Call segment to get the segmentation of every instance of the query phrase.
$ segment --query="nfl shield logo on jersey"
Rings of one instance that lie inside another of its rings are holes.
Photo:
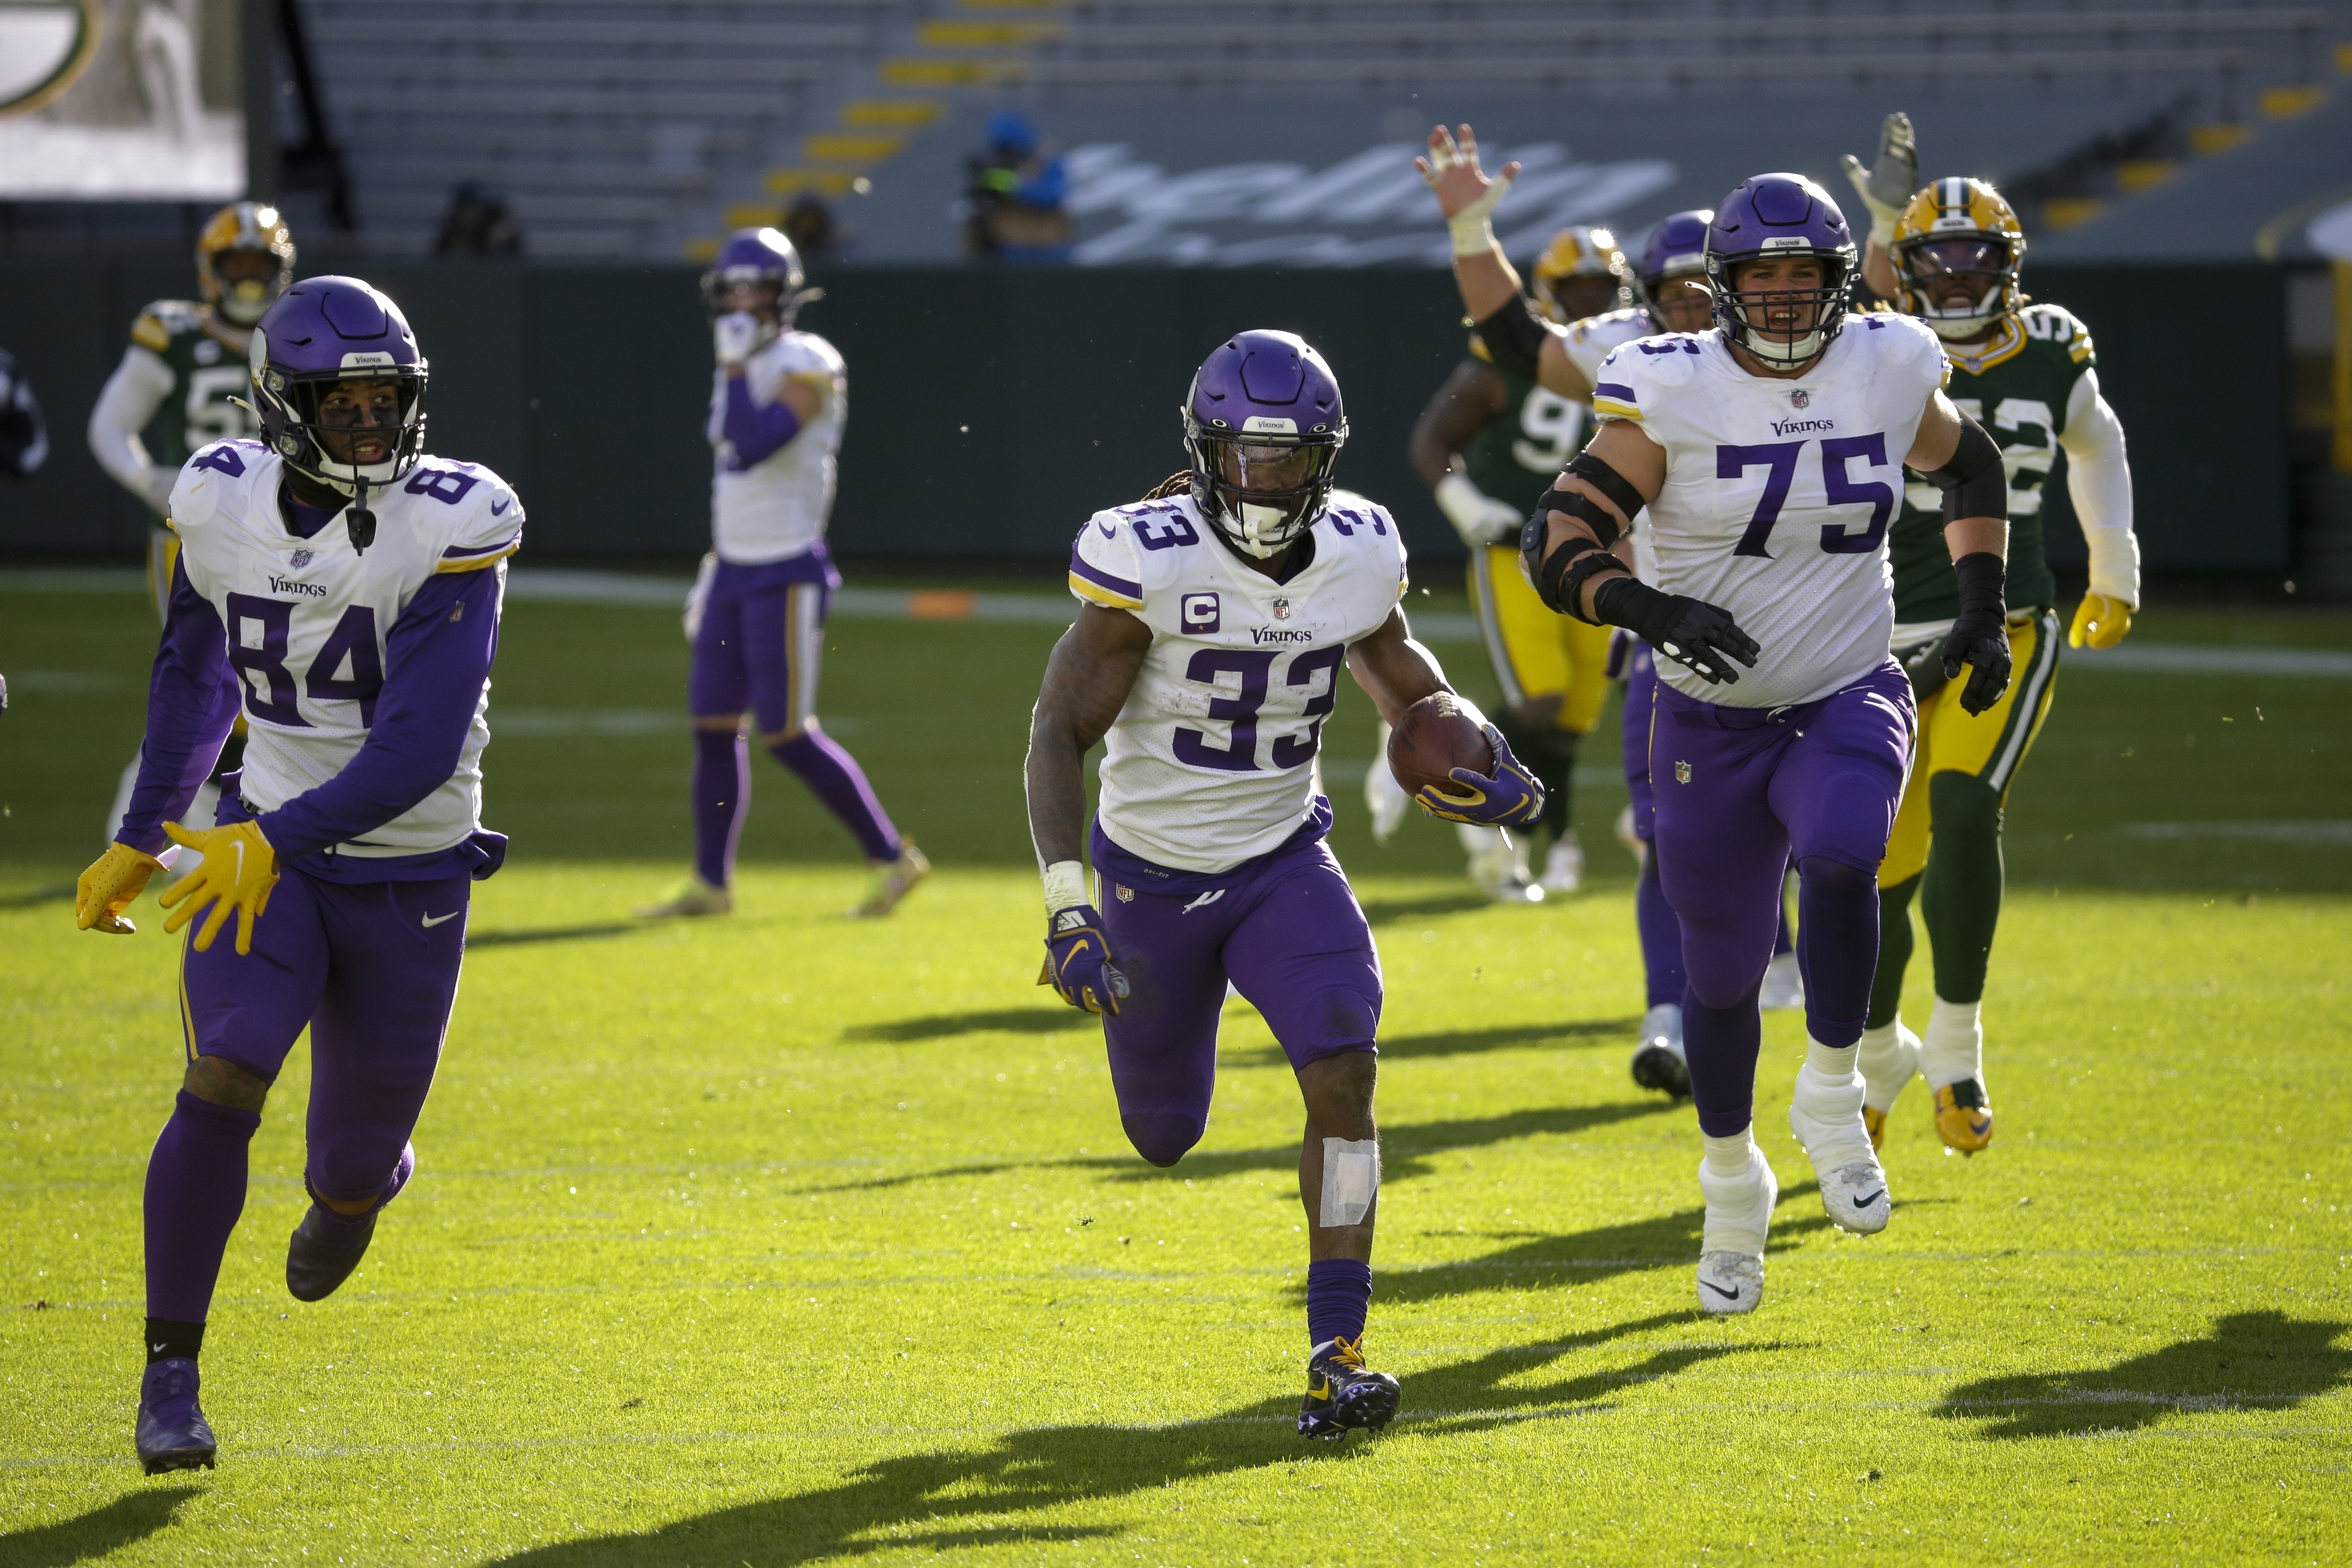
[[[1790,401],[1793,406],[1800,409],[1809,407],[1811,400],[1810,390],[1800,388],[1790,391]]]
[[[1686,784],[1691,781],[1693,769],[1687,761],[1677,761],[1675,764],[1675,773],[1677,783]]]
[[[1132,889],[1124,885],[1114,884],[1115,897],[1120,903],[1131,903],[1135,896]]]
[[[289,569],[299,570],[310,564],[314,558],[314,552],[305,549],[292,552],[289,557]]]
[[[1277,596],[1272,600],[1271,609],[1274,617],[1278,620],[1286,620],[1291,615],[1291,601],[1286,597]]]

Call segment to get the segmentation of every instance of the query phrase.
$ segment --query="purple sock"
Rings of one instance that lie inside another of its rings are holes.
[[[1684,1037],[1693,1099],[1702,1131],[1709,1136],[1734,1137],[1752,1121],[1754,1081],[1760,1047],[1759,987],[1752,987],[1727,1008],[1714,1008],[1700,1003],[1695,989],[1686,989],[1684,1000]]]
[[[1353,1259],[1333,1258],[1310,1262],[1307,1273],[1307,1324],[1311,1347],[1336,1340],[1360,1341],[1364,1331],[1372,1289],[1372,1276],[1369,1263]]]
[[[692,784],[696,816],[697,872],[709,887],[729,887],[741,826],[747,814],[750,777],[747,739],[740,733],[697,730]]]
[[[1809,857],[1801,868],[1800,965],[1805,980],[1808,1034],[1824,1046],[1842,1047],[1858,1042],[1865,1022],[1879,955],[1880,915],[1875,875],[1822,857]]]
[[[901,855],[899,837],[854,757],[821,730],[814,726],[798,736],[773,743],[769,749],[777,761],[801,777],[834,814],[851,830],[870,859],[894,862]]]
[[[1663,892],[1655,847],[1652,846],[1636,889],[1636,916],[1647,981],[1647,1005],[1681,1005],[1685,985],[1680,921]]]
[[[260,1122],[259,1113],[212,1104],[181,1089],[174,1110],[152,1152],[143,1194],[148,1316],[186,1323],[205,1321],[227,1241],[240,1215],[247,1194],[248,1145]]]

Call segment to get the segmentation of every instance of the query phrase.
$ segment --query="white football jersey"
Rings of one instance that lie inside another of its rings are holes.
[[[846,421],[845,363],[828,341],[805,331],[787,331],[754,353],[746,363],[746,376],[755,404],[772,405],[788,381],[815,384],[824,392],[824,407],[791,440],[760,462],[737,469],[732,447],[723,437],[728,379],[723,370],[716,372],[706,435],[715,448],[712,510],[714,548],[722,561],[739,564],[766,564],[806,552],[824,535],[837,483],[837,455]]]
[[[1720,333],[1673,334],[1641,340],[1611,353],[1595,374],[1597,416],[1636,422],[1667,454],[1666,481],[1645,512],[1659,589],[1720,606],[1761,647],[1758,665],[1731,684],[1717,685],[1672,659],[1658,660],[1660,677],[1688,696],[1730,707],[1769,707],[1814,700],[1858,679],[1887,658],[1894,609],[1885,535],[1904,482],[1903,464],[1929,400],[1949,374],[1939,341],[1921,321],[1885,313],[1853,317],[1807,375],[1792,380],[1752,375],[1738,365]]]
[[[1627,343],[1656,334],[1657,330],[1645,310],[1637,307],[1620,310],[1575,321],[1566,329],[1561,341],[1567,358],[1591,386],[1600,380],[1600,367],[1610,353]],[[1636,575],[1643,582],[1655,584],[1657,567],[1654,550],[1641,519],[1636,519],[1631,531]]]
[[[1105,833],[1118,847],[1156,864],[1184,871],[1219,873],[1276,848],[1307,820],[1322,723],[1334,709],[1348,647],[1382,626],[1405,590],[1405,552],[1395,522],[1382,508],[1352,493],[1334,490],[1326,515],[1314,525],[1315,560],[1280,584],[1252,569],[1213,536],[1190,497],[1140,502],[1099,512],[1081,530],[1068,574],[1071,591],[1087,603],[1131,612],[1150,627],[1153,637],[1130,695],[1107,736],[1097,816]]]
[[[504,575],[503,558],[519,548],[524,512],[514,491],[488,468],[425,456],[404,479],[368,496],[378,523],[375,539],[363,554],[354,552],[341,513],[308,540],[288,531],[278,500],[281,459],[259,441],[242,439],[206,446],[182,470],[168,511],[189,582],[221,616],[248,725],[241,793],[259,816],[330,780],[349,765],[364,742],[385,668],[388,636],[414,596],[436,574],[488,568]],[[336,852],[362,857],[409,856],[459,845],[479,828],[480,755],[489,738],[486,680],[460,756],[450,778],[413,809]]]

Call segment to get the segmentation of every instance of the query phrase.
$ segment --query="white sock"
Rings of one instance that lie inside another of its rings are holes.
[[[1727,1138],[1703,1135],[1705,1146],[1705,1165],[1711,1173],[1726,1177],[1738,1177],[1748,1173],[1756,1149],[1752,1126]]]
[[[1809,1038],[1806,1065],[1823,1076],[1839,1080],[1851,1077],[1856,1070],[1858,1046],[1832,1047]]]
[[[1810,1040],[1807,1061],[1798,1073],[1790,1106],[1791,1127],[1819,1172],[1832,1170],[1869,1156],[1871,1152],[1861,1113],[1865,1090],[1864,1081],[1854,1066],[1859,1047],[1832,1047]]]
[[[1921,1071],[1932,1089],[1940,1089],[1970,1078],[1982,1083],[1980,1003],[1956,1004],[1937,997],[1922,1038]]]
[[[1890,1109],[1918,1067],[1901,1046],[1901,1023],[1899,1017],[1878,1028],[1865,1028],[1858,1046],[1857,1065],[1865,1080],[1865,1104],[1883,1112]]]

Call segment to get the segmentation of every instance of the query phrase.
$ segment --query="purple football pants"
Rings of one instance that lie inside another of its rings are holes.
[[[1346,1052],[1374,1049],[1383,993],[1378,957],[1367,921],[1335,858],[1319,839],[1235,868],[1233,884],[1202,891],[1158,893],[1104,876],[1101,906],[1108,941],[1133,989],[1117,1015],[1104,1019],[1108,1061],[1124,1129],[1137,1151],[1152,1164],[1171,1165],[1203,1136],[1213,1096],[1219,1023],[1228,979],[1262,1014],[1294,1068]]]
[[[423,881],[336,883],[285,869],[255,926],[250,954],[236,953],[234,918],[206,952],[184,950],[183,1002],[186,1054],[218,1056],[272,1083],[304,1027],[310,1030],[312,1073],[307,1124],[306,1184],[314,1197],[389,1202],[404,1180],[404,1153],[433,1080],[457,988],[472,881],[464,876]],[[258,1115],[209,1104],[184,1092],[151,1157],[145,1194],[148,1314],[174,1321],[205,1321],[224,1251],[245,1199],[247,1146]]]
[[[1633,832],[1648,849],[1635,889],[1635,913],[1645,973],[1645,1007],[1682,1004],[1685,988],[1679,923],[1664,893],[1655,841],[1654,792],[1649,771],[1649,749],[1656,678],[1653,649],[1636,639],[1627,655],[1626,687],[1622,716],[1623,771],[1631,800]]]
[[[1686,984],[1685,1030],[1694,1099],[1704,1131],[1715,1136],[1734,1136],[1752,1120],[1753,1079],[1761,1037],[1757,999],[1780,919],[1782,879],[1792,858],[1801,874],[1798,956],[1806,984],[1808,1034],[1826,1046],[1843,1047],[1859,1039],[1877,958],[1876,879],[1906,781],[1916,721],[1911,689],[1899,664],[1891,659],[1861,680],[1816,702],[1766,710],[1708,704],[1659,683],[1649,751],[1662,888],[1681,922]]]

